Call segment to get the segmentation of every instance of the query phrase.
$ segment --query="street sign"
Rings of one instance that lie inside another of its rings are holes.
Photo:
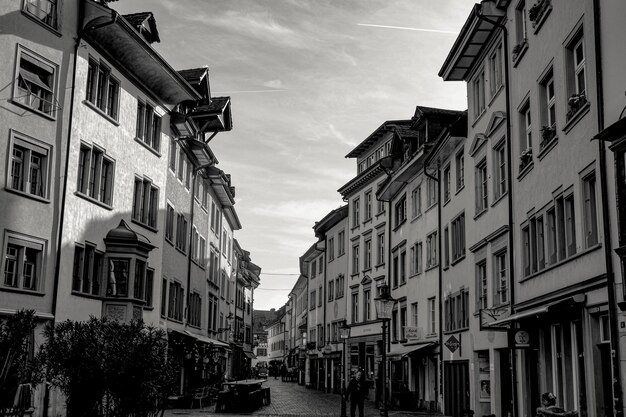
[[[454,335],[451,335],[444,343],[444,344],[453,354],[460,346],[460,340],[456,339]]]
[[[419,327],[411,326],[404,326],[405,336],[406,339],[420,339],[420,329]]]

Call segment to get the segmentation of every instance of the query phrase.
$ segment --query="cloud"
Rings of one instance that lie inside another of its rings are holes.
[[[282,81],[277,79],[278,80],[271,80],[263,83],[262,85],[269,88],[278,89],[284,89],[284,87]]]
[[[372,27],[378,28],[397,29],[402,30],[417,31],[435,33],[448,34],[452,34],[456,35],[458,32],[453,31],[434,29],[405,27],[397,26],[379,25],[375,24],[371,24],[357,23],[357,26]]]

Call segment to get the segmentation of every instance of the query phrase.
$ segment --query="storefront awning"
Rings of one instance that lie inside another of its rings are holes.
[[[531,309],[512,314],[511,316],[489,323],[489,327],[497,327],[509,324],[522,319],[527,319],[540,316],[558,308],[579,305],[585,302],[585,296],[582,294],[578,294],[571,297]]]
[[[186,335],[194,338],[198,341],[204,343],[211,344],[215,346],[224,347],[230,347],[227,343],[214,339],[201,335],[192,333],[187,330],[183,331]]]
[[[406,356],[415,354],[420,351],[432,347],[437,343],[434,342],[430,342],[426,343],[409,345],[405,345],[397,344],[392,345],[390,350],[387,354],[387,358],[390,360],[398,360]]]
[[[251,351],[244,350],[243,352],[246,357],[250,359],[255,359],[257,358],[255,354]]]

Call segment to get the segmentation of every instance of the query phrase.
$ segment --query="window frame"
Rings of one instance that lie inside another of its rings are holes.
[[[138,99],[137,102],[137,121],[136,126],[135,139],[154,151],[158,154],[160,154],[161,146],[161,129],[162,117],[156,112],[157,108],[148,102]]]
[[[19,44],[18,44],[14,71],[13,87],[11,97],[11,101],[15,104],[26,109],[49,119],[56,120],[58,106],[57,101],[58,88],[59,66],[53,62]],[[21,66],[23,60],[27,61],[38,70],[49,74],[49,81],[51,85],[46,84],[40,77],[35,78],[29,74],[38,75]],[[33,107],[31,95],[42,104],[48,103],[49,111]],[[40,90],[47,92],[45,96],[36,96]],[[29,97],[28,103],[20,101],[25,97]],[[24,70],[24,75],[20,71]],[[24,83],[24,87],[19,85]],[[29,76],[23,76],[27,73]]]
[[[116,122],[119,122],[120,100],[120,80],[113,76],[111,66],[105,63],[101,59],[97,59],[90,56],[88,59],[88,65],[87,84],[85,94],[85,103],[89,103],[90,107]],[[103,87],[99,86],[101,82],[106,83]],[[113,99],[110,95],[113,94]]]
[[[3,277],[0,281],[0,288],[4,290],[33,293],[44,293],[44,289],[47,255],[47,241],[43,239],[5,229],[1,264]],[[27,249],[37,252],[35,258],[35,264],[32,270],[35,276],[29,278],[34,281],[31,285],[25,286],[25,271],[28,260],[25,256]],[[7,270],[9,261],[14,262],[14,285],[9,284],[7,277]],[[17,248],[15,254],[8,255],[9,246]]]
[[[115,169],[116,161],[107,154],[105,149],[95,144],[88,144],[81,141],[79,149],[78,162],[77,190],[76,194],[98,204],[108,208],[113,208],[113,202],[115,179]],[[103,191],[101,182],[103,178],[101,173],[106,163],[109,167],[110,174],[104,177],[108,182]],[[100,163],[96,166],[92,166],[93,162],[94,154],[100,158]],[[88,152],[88,158],[85,157],[85,152]]]
[[[50,161],[53,157],[53,146],[11,129],[10,132],[10,138],[6,179],[6,190],[20,194],[30,198],[38,199],[46,201],[50,201],[51,175],[51,171],[52,165]],[[39,176],[40,192],[32,192],[33,183],[32,179],[33,173],[33,156],[35,155],[40,158],[39,167]],[[14,180],[15,162],[15,150],[17,146],[23,154],[18,168],[20,172],[19,187],[15,188]]]
[[[136,175],[134,183],[133,200],[133,205],[131,214],[133,222],[137,223],[152,230],[157,230],[159,209],[159,198],[160,188],[151,181],[150,177]],[[139,189],[137,185],[141,185]]]

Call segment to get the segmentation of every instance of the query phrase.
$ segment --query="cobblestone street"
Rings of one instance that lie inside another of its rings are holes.
[[[263,407],[247,415],[262,416],[339,416],[341,403],[339,394],[328,394],[301,386],[291,382],[285,382],[271,378],[263,385],[271,387],[271,404]],[[232,416],[237,414],[214,414],[214,405],[200,409],[180,409],[166,410],[164,417],[188,416],[195,417],[210,415],[215,416]],[[373,402],[365,402],[365,417],[379,416],[379,411],[375,407]],[[421,415],[418,413],[389,411],[389,417],[400,417]],[[349,416],[349,402],[346,409]],[[369,396],[374,396],[372,391]]]

